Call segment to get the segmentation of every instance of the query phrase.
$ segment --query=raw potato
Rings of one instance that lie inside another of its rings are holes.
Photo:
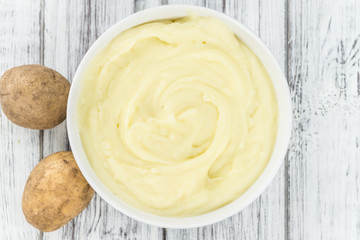
[[[22,198],[22,206],[23,212],[28,222],[35,227],[42,231],[47,232],[56,230],[64,225],[80,213],[88,204],[94,195],[94,191],[87,182],[81,173],[74,159],[72,152],[60,152],[52,154],[40,161],[38,165],[33,169],[27,181]]]
[[[14,123],[23,127],[35,129],[46,129],[51,128],[61,123],[66,117],[67,100],[70,87],[70,83],[60,74],[54,70],[40,65],[23,65],[7,70],[0,79],[0,100],[3,111],[8,118]]]

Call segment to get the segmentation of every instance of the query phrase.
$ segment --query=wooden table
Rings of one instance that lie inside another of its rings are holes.
[[[360,0],[354,0],[209,0],[154,0],[150,1],[138,0],[75,1],[65,0],[0,0],[0,74],[13,66],[33,63],[42,64],[55,69],[71,80],[80,61],[91,44],[108,28],[121,19],[143,9],[164,4],[193,4],[208,7],[227,14],[239,20],[259,36],[271,50],[282,67],[287,77],[291,92],[294,116],[292,138],[287,156],[280,170],[266,191],[248,207],[234,216],[216,224],[201,228],[185,230],[162,229],[135,221],[122,214],[103,201],[99,196],[95,196],[86,210],[64,227],[55,232],[41,233],[26,222],[21,209],[21,197],[25,182],[32,168],[45,156],[57,151],[70,149],[64,123],[51,130],[39,131],[21,128],[13,124],[1,113],[0,118],[0,239],[53,239],[57,240],[74,239],[259,239],[267,240],[294,239],[360,239],[360,52]]]

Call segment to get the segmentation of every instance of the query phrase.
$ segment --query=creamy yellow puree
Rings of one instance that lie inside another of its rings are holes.
[[[83,87],[77,111],[82,143],[89,160],[95,172],[105,185],[121,199],[135,207],[158,215],[175,216],[189,216],[202,214],[218,208],[236,199],[254,183],[266,166],[273,150],[277,129],[277,102],[271,81],[263,65],[256,56],[244,43],[240,41],[228,27],[219,20],[209,17],[192,16],[175,20],[166,20],[148,23],[129,29],[115,37],[102,52],[95,57],[82,80]]]

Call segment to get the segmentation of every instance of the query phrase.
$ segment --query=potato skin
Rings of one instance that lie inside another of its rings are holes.
[[[3,75],[0,80],[0,100],[3,111],[8,118],[14,123],[25,128],[40,129],[49,129],[61,123],[66,117],[66,113],[67,101],[70,87],[70,83],[60,74],[56,71],[41,65],[24,65],[8,69]]]
[[[26,183],[22,198],[22,210],[28,222],[35,227],[42,231],[46,232],[53,231],[63,226],[80,213],[88,204],[94,195],[94,191],[82,175],[74,159],[72,152],[66,151],[55,153],[41,160],[37,166],[32,171]]]

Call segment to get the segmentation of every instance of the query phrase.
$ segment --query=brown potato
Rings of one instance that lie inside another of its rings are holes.
[[[81,173],[74,159],[72,152],[67,151],[65,152],[59,152],[52,154],[40,161],[38,165],[33,169],[26,183],[22,199],[22,210],[28,222],[35,227],[42,231],[46,232],[53,231],[63,226],[80,213],[88,204],[94,195],[94,191],[87,182]]]
[[[40,65],[23,65],[7,70],[0,79],[0,100],[3,111],[8,118],[14,123],[23,127],[35,129],[46,129],[51,128],[61,123],[66,117],[67,100],[70,87],[70,83],[60,74],[54,70]]]

